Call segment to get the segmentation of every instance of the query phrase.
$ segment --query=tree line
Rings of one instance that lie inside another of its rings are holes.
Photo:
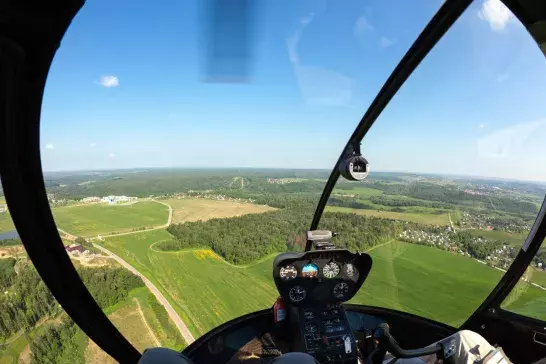
[[[313,211],[297,209],[283,209],[259,214],[251,214],[233,218],[214,219],[204,222],[187,222],[183,224],[173,224],[167,230],[176,238],[170,241],[161,242],[156,245],[156,249],[167,251],[203,247],[210,248],[229,262],[236,264],[245,264],[275,252],[302,250],[305,245],[305,232],[309,227]],[[396,238],[404,228],[404,223],[395,221],[353,214],[327,212],[323,215],[320,228],[342,232],[339,236],[334,239],[335,246],[347,248],[351,250],[365,250],[386,240]]]
[[[20,330],[28,331],[34,327],[39,320],[45,317],[56,315],[61,311],[53,296],[31,263],[19,263],[17,275],[13,277],[13,271],[9,268],[12,263],[3,263],[8,267],[4,270],[0,269],[0,282],[12,282],[4,289],[9,293],[0,295],[0,343]],[[103,267],[99,268],[79,268],[78,272],[82,280],[101,308],[106,308],[126,298],[131,290],[144,285],[141,279],[123,268],[114,268]],[[10,259],[1,259],[2,262]]]

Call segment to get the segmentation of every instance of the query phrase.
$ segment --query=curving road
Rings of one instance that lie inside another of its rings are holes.
[[[119,264],[141,278],[150,291],[164,307],[181,334],[188,345],[195,341],[195,339],[187,327],[174,309],[164,296],[151,281],[132,266],[126,262],[124,260],[107,249],[97,244],[93,243],[93,246],[115,259]]]

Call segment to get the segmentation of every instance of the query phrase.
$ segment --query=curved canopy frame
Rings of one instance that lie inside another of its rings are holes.
[[[44,282],[64,309],[84,332],[105,351],[120,363],[136,363],[141,355],[114,326],[96,303],[78,275],[67,254],[57,230],[47,198],[41,164],[39,145],[39,128],[41,104],[46,79],[54,55],[70,23],[84,3],[84,0],[60,0],[49,2],[34,0],[6,0],[2,6],[3,17],[0,21],[0,173],[7,203],[13,220],[28,254]],[[447,0],[423,31],[391,75],[365,114],[347,144],[359,143],[391,99],[427,54],[470,4],[471,0]],[[495,298],[508,293],[524,271],[546,235],[546,224],[543,219],[545,209],[544,204],[524,247],[507,273],[479,310],[486,309],[496,302]],[[505,3],[527,28],[540,44],[545,44],[546,36],[543,25],[546,18],[546,3],[532,0],[504,0]],[[331,192],[339,176],[337,163],[330,176],[315,213],[311,228],[316,228]]]

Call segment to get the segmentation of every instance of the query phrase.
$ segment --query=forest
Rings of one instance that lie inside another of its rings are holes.
[[[31,330],[41,319],[58,316],[62,311],[52,295],[38,274],[33,265],[21,259],[16,263],[11,259],[2,259],[0,269],[0,282],[5,282],[2,290],[6,290],[7,294],[0,295],[0,344],[21,330],[25,332]],[[79,268],[78,272],[83,281],[101,308],[106,308],[126,298],[131,290],[144,285],[140,278],[121,268]],[[57,335],[62,326],[53,330],[45,330],[53,335]],[[49,347],[49,349],[63,351],[62,347]],[[18,275],[14,275],[14,265],[17,264]],[[47,363],[37,358],[36,363]],[[48,337],[43,340],[54,339]]]
[[[252,214],[238,217],[210,220],[206,222],[192,222],[172,225],[167,229],[176,239],[156,244],[156,249],[167,251],[206,246],[212,249],[218,254],[228,261],[235,264],[245,264],[270,254],[281,251],[292,251],[301,250],[305,245],[305,234],[312,217],[312,211],[307,209],[284,209],[260,214]],[[343,235],[334,238],[336,246],[343,247],[354,251],[367,249],[384,241],[398,236],[406,224],[400,222],[353,214],[335,213],[325,213],[322,218],[320,228],[328,229],[334,231],[343,231]],[[197,246],[195,242],[202,242]]]
[[[433,201],[461,206],[478,207],[494,207],[495,210],[499,210],[524,216],[531,215],[536,215],[538,209],[536,205],[530,202],[502,196],[474,195],[469,194],[460,189],[431,183],[410,183],[406,184],[396,183],[387,183],[377,181],[366,183],[366,187],[382,190],[385,195],[401,195],[418,199],[425,201]],[[340,185],[339,188],[351,190],[352,186]]]

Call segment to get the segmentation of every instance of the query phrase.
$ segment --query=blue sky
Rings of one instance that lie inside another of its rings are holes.
[[[205,65],[207,12],[200,1],[162,1],[160,7],[149,2],[95,0],[87,2],[71,25],[57,53],[48,78],[43,104],[41,134],[43,167],[46,171],[143,167],[243,167],[331,168],[344,144],[372,100],[403,55],[439,7],[442,0],[312,1],[259,1],[254,14],[252,61],[246,82],[206,82]],[[534,166],[545,164],[546,144],[541,142],[546,133],[546,77],[546,60],[523,26],[496,0],[476,1],[433,50],[386,109],[363,142],[363,151],[374,170],[452,173],[546,181],[546,171]]]

